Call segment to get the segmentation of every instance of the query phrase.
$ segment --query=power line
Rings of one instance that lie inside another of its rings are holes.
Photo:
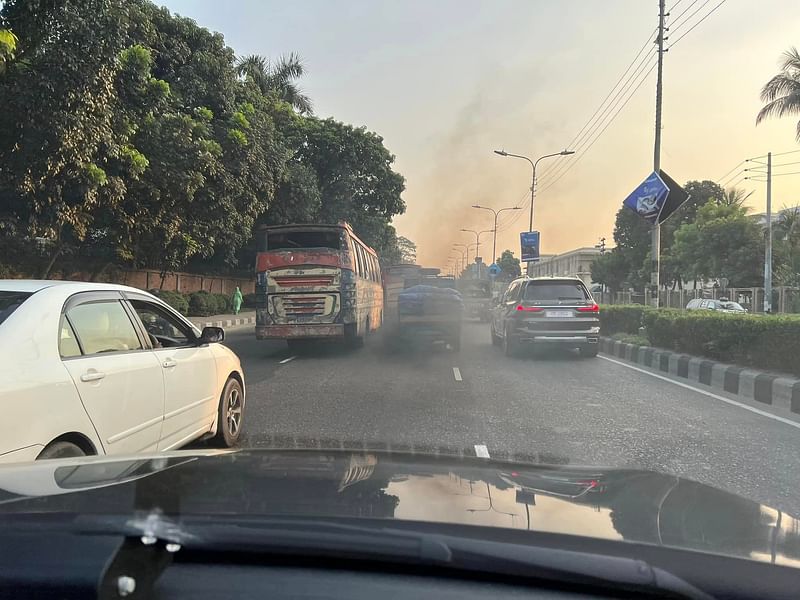
[[[684,0],[677,0],[668,10],[667,12],[670,13]]]
[[[696,4],[699,0],[693,0],[690,5],[685,8],[682,12],[673,19],[673,23],[677,21]],[[678,3],[677,3],[670,9],[669,13],[670,12],[676,7]]]
[[[800,152],[800,148],[799,150],[786,151],[778,153],[772,153],[773,157],[777,156],[781,156],[789,154],[792,154]],[[763,155],[760,155],[746,160],[751,161],[755,161],[755,159],[760,158],[766,158],[767,154]]]
[[[601,137],[603,133],[617,117],[644,82],[656,66],[657,63],[653,63],[650,68],[639,81],[628,96],[626,100],[598,134],[591,143],[575,161],[570,162],[566,169],[561,172],[555,179],[543,188],[540,190],[543,192],[551,187],[572,168],[579,163],[581,159],[585,156],[597,140]]]
[[[619,78],[589,119],[578,132],[567,147],[573,146],[584,131],[591,126],[595,118],[604,106],[621,82],[630,71],[633,66],[638,60],[641,55],[651,42],[658,29],[654,29],[651,33],[634,58]],[[544,167],[543,176],[547,174],[551,167]]]
[[[632,89],[636,80],[642,73],[644,68],[650,63],[650,69],[647,73],[651,72],[658,61],[649,62],[649,58],[655,54],[654,51],[646,55],[646,60],[641,63],[626,84],[615,97],[615,101],[605,109],[601,118],[597,120],[589,134],[574,150],[576,153],[588,150],[607,127],[619,111],[613,115],[609,121],[606,120],[612,112],[620,103],[628,92]],[[557,179],[573,164],[578,161],[562,161],[555,168],[543,174],[542,177],[546,182],[542,184],[549,187],[550,182],[546,178],[551,177]],[[605,122],[605,126],[598,132],[598,127],[599,129]],[[642,83],[637,83],[636,88]],[[627,103],[627,98],[623,105]]]
[[[728,171],[721,177],[716,180],[717,183],[719,183],[730,175],[735,169],[744,164],[745,164],[746,160],[743,160],[736,165],[731,169]]]
[[[719,8],[723,4],[727,1],[725,0],[721,0],[715,7],[704,16],[685,32],[677,39],[672,42],[668,48],[671,48],[687,35],[695,28],[699,25]]]
[[[706,0],[702,3],[698,9],[693,12],[681,23],[679,23],[682,16],[696,4],[697,0],[692,4],[670,23],[670,30],[674,32],[682,27],[695,15],[706,5],[710,2],[710,0]]]

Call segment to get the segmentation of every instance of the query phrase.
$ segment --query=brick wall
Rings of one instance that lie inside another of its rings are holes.
[[[254,283],[253,279],[230,278],[215,276],[208,276],[184,273],[166,273],[162,284],[161,272],[152,270],[121,270],[108,273],[97,281],[122,284],[146,290],[153,289],[159,289],[189,293],[202,290],[217,293],[232,294],[236,286],[239,286],[243,294],[254,293]],[[90,280],[90,274],[78,272],[62,278],[71,280],[86,281]]]

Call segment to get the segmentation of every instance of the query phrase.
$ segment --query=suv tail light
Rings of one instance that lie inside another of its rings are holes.
[[[579,312],[584,312],[599,313],[599,307],[600,306],[595,303],[590,306],[578,307],[575,309]]]
[[[522,305],[517,305],[516,310],[516,311],[521,312],[542,312],[544,309],[540,307],[527,307]]]

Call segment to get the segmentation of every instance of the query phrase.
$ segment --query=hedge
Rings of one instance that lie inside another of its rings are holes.
[[[686,311],[671,309],[646,309],[642,315],[649,340],[655,346],[706,357],[721,361],[800,375],[800,317],[788,315],[742,315],[718,313],[707,311]]]
[[[189,310],[189,315],[194,316],[208,316],[227,313],[231,311],[230,300],[227,295],[210,293],[205,291],[200,291],[192,293],[188,296]]]
[[[183,293],[171,291],[159,291],[156,295],[163,301],[185,316],[189,315],[189,304],[188,297]]]
[[[608,336],[618,333],[623,333],[635,335],[639,333],[639,329],[643,324],[643,316],[645,312],[654,309],[641,305],[602,305],[600,312],[601,330],[602,334]]]

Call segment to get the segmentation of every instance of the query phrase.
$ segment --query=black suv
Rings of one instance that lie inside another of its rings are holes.
[[[572,277],[541,277],[533,278],[523,277],[513,281],[492,311],[491,334],[493,345],[502,345],[506,356],[513,355],[522,344],[531,344],[537,347],[556,345],[569,348],[578,348],[583,357],[593,357],[597,355],[600,326],[598,306],[585,285],[580,279]]]

